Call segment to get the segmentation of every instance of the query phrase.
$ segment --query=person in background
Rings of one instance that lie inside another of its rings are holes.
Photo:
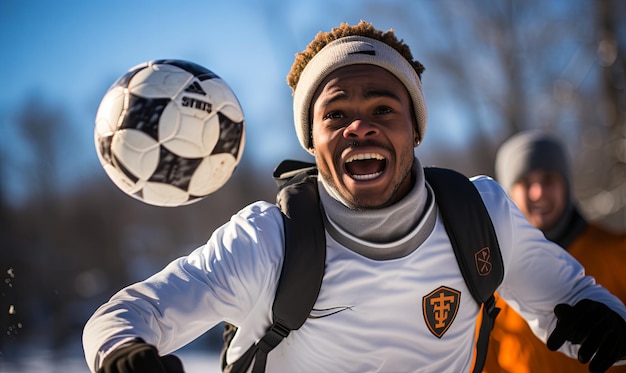
[[[556,138],[540,131],[523,131],[511,137],[502,144],[497,153],[495,166],[497,179],[530,222],[542,231],[548,239],[558,244],[578,260],[584,267],[587,275],[593,276],[596,280],[624,302],[626,301],[626,249],[626,233],[615,233],[585,219],[577,207],[573,196],[569,159],[563,146]],[[586,367],[576,360],[549,350],[533,333],[522,317],[502,300],[498,299],[497,306],[501,309],[492,332],[485,371],[490,373],[497,372],[513,372],[517,373],[540,372],[587,372]],[[614,366],[608,372],[626,372],[626,366]]]

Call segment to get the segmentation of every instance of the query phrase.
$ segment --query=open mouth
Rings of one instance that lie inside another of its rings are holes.
[[[362,153],[360,154],[356,154],[352,156],[346,161],[345,166],[346,171],[353,179],[361,181],[371,180],[376,178],[382,174],[386,166],[386,159],[381,155],[377,153]]]

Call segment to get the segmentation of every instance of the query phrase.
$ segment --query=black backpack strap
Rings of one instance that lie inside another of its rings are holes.
[[[491,295],[482,305],[482,319],[476,344],[476,356],[474,362],[474,367],[473,372],[478,373],[482,372],[486,360],[490,335],[495,323],[495,320],[501,309],[495,306],[496,301],[494,295]]]
[[[315,167],[305,162],[287,161],[295,163],[287,164],[281,163],[274,173],[277,183],[280,187],[277,197],[277,203],[283,214],[285,241],[285,252],[281,272],[273,305],[273,323],[262,338],[245,352],[240,359],[226,367],[224,355],[222,359],[222,366],[225,372],[246,372],[252,363],[252,373],[261,373],[265,371],[267,354],[279,344],[293,330],[297,330],[304,324],[319,294],[324,273],[326,252],[325,232],[320,208]]]
[[[295,160],[283,160],[274,170],[273,177],[279,189],[289,184],[299,182],[302,178],[295,178],[295,176],[302,173],[313,176],[313,175],[317,175],[318,171],[315,163]]]
[[[485,362],[490,333],[499,310],[495,305],[494,293],[502,281],[504,274],[504,268],[498,243],[491,219],[478,191],[470,180],[465,176],[453,170],[433,167],[425,167],[426,179],[433,189],[436,201],[463,277],[472,295],[477,302],[482,305],[482,320],[476,347],[476,358],[474,364],[474,372],[481,372]]]

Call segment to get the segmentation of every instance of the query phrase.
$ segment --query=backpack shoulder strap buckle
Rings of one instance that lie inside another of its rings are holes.
[[[258,345],[259,349],[264,352],[267,353],[276,347],[282,340],[288,336],[290,332],[290,328],[284,325],[279,321],[275,321],[268,329],[263,337],[259,340]]]

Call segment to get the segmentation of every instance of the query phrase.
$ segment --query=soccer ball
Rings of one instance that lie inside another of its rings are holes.
[[[95,121],[95,144],[99,159],[106,173],[123,192],[146,203],[157,206],[180,206],[196,202],[217,190],[227,182],[241,159],[245,141],[244,114],[234,93],[225,81],[209,70],[192,62],[177,60],[155,60],[135,66],[117,80],[105,94],[99,106]]]

